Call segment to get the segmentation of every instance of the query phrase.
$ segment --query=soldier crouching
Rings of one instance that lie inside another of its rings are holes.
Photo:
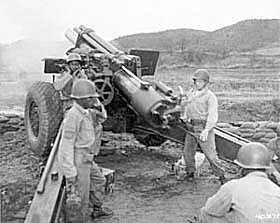
[[[95,126],[94,122],[96,121],[95,117],[97,112],[94,112],[97,108],[106,120],[106,111],[99,101],[97,93],[94,84],[87,80],[82,79],[76,81],[73,86],[71,96],[74,100],[72,108],[67,112],[63,121],[62,135],[59,147],[58,156],[59,163],[66,178],[66,189],[67,195],[66,206],[67,222],[86,222],[90,214],[93,217],[107,216],[112,214],[111,210],[102,208],[102,203],[97,197],[95,193],[98,186],[104,185],[105,181],[105,178],[94,160],[96,141]]]

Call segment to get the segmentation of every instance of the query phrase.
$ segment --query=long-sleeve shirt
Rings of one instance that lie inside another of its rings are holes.
[[[188,118],[189,119],[195,119],[202,120],[206,121],[206,124],[205,129],[209,130],[213,128],[216,124],[218,120],[218,105],[217,98],[214,93],[207,88],[204,88],[204,89],[200,91],[196,91],[195,89],[191,89],[187,94],[187,99],[183,101],[182,105],[183,109],[184,116]]]
[[[280,189],[278,186],[268,179],[266,173],[258,171],[255,171],[248,174],[244,177],[240,179],[230,181],[222,186],[216,194],[209,198],[205,205],[201,210],[201,219],[203,223],[217,222],[234,223],[258,223],[262,222],[271,223],[280,223]]]
[[[67,112],[63,122],[62,137],[59,146],[58,157],[60,165],[66,178],[73,177],[77,175],[77,170],[74,163],[74,153],[75,149],[84,148],[89,148],[89,151],[93,149],[91,148],[94,144],[95,140],[95,136],[94,121],[92,115],[89,110],[84,110],[81,106],[74,102],[72,108]]]

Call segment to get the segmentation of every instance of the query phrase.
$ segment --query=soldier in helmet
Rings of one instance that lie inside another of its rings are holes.
[[[97,197],[95,193],[97,189],[105,183],[105,179],[100,169],[93,159],[96,152],[95,144],[96,136],[94,127],[94,123],[97,117],[105,120],[107,115],[105,109],[98,99],[99,96],[93,83],[88,80],[80,79],[75,82],[72,89],[71,98],[74,100],[72,108],[67,112],[63,121],[63,129],[58,152],[58,160],[64,175],[66,178],[66,183],[68,198],[66,202],[67,208],[68,222],[86,222],[89,213],[88,210],[91,209],[91,216],[95,217],[111,215],[112,211],[102,207],[102,203]],[[81,210],[76,212],[72,210],[74,206],[74,210]]]
[[[269,179],[266,172],[270,167],[271,163],[271,157],[266,147],[260,143],[249,143],[242,146],[238,152],[235,162],[237,164],[242,168],[241,171],[242,178],[229,181],[221,187],[217,193],[208,199],[205,205],[201,210],[201,214],[200,219],[202,223],[221,223],[219,222],[228,223],[257,223],[264,222],[275,223],[280,221],[280,188]]]
[[[208,88],[210,81],[210,77],[209,72],[205,69],[198,69],[194,74],[193,79],[194,87],[187,92],[186,98],[181,105],[176,107],[171,112],[177,111],[181,111],[183,114],[183,118],[188,126],[190,131],[195,134],[186,134],[184,150],[184,155],[186,174],[185,176],[189,179],[193,179],[195,171],[195,156],[196,150],[198,146],[200,147],[211,166],[215,175],[218,176],[223,184],[224,178],[224,171],[221,166],[217,155],[215,143],[214,128],[218,119],[218,105],[217,98],[213,92]]]
[[[67,64],[66,69],[61,75],[62,76],[58,77],[54,84],[55,89],[62,92],[64,96],[69,96],[71,93],[72,86],[74,82],[78,79],[87,79],[87,76],[81,66],[82,60],[81,56],[79,54],[75,53],[70,53],[67,58],[66,60]]]

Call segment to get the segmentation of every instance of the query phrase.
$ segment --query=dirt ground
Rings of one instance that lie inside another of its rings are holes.
[[[206,168],[202,177],[192,182],[186,180],[182,181],[178,180],[176,176],[171,172],[168,164],[179,158],[180,148],[173,148],[174,151],[170,150],[170,144],[168,149],[159,150],[159,148],[146,149],[137,147],[132,148],[126,147],[123,151],[125,155],[121,153],[112,156],[100,157],[100,165],[116,170],[116,183],[114,193],[105,197],[105,204],[116,212],[113,217],[109,219],[104,219],[96,221],[104,223],[111,222],[135,222],[139,223],[150,222],[187,222],[187,219],[192,220],[188,222],[195,222],[195,218],[199,209],[205,202],[207,198],[211,195],[219,188],[219,184],[215,177],[211,177],[207,168]]]
[[[113,217],[89,221],[99,223],[130,222],[141,223],[152,222],[156,223],[169,222],[183,223],[190,222],[197,222],[197,215],[200,208],[204,205],[207,198],[216,192],[220,186],[217,178],[213,176],[207,163],[202,164],[202,168],[201,176],[192,182],[185,180],[178,180],[177,176],[171,171],[170,164],[180,158],[182,146],[168,141],[160,147],[146,147],[138,143],[131,134],[114,134],[106,131],[104,138],[109,142],[102,147],[102,156],[97,157],[97,163],[101,166],[115,170],[116,181],[113,192],[107,195],[103,195],[104,205],[112,209],[114,213]],[[16,134],[7,134],[1,141],[1,175],[1,218],[2,222],[13,223],[11,222],[20,223],[24,222],[24,217],[37,185],[39,178],[39,167],[40,159],[28,149],[25,143],[25,135],[23,130]]]
[[[212,177],[207,166],[202,177],[193,182],[183,181],[178,181],[177,178],[170,169],[170,164],[180,157],[181,153],[181,147],[171,142],[167,142],[161,147],[151,147],[147,148],[139,144],[132,135],[126,134],[113,134],[109,132],[104,136],[109,142],[103,148],[104,151],[116,151],[112,154],[97,157],[97,162],[103,167],[114,169],[116,172],[116,182],[113,193],[103,196],[105,205],[113,209],[115,214],[112,218],[96,220],[95,222],[186,222],[187,218],[193,219],[200,207],[205,203],[206,199],[218,189],[219,185],[218,181]],[[2,222],[23,222],[25,214],[28,209],[28,204],[32,198],[39,179],[39,167],[40,159],[25,146],[25,136],[23,131],[16,134],[7,134],[1,140],[1,177],[1,218]]]

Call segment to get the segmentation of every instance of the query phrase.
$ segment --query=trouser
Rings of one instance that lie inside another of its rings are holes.
[[[203,142],[199,140],[199,136],[201,132],[201,128],[199,131],[194,130],[195,137],[189,134],[186,134],[185,140],[184,151],[184,155],[186,166],[187,173],[188,172],[195,172],[195,155],[198,145],[199,145],[205,156],[209,162],[213,171],[213,172],[216,176],[220,177],[224,176],[224,171],[220,165],[219,163],[219,159],[217,155],[215,143],[215,138],[214,131],[212,128],[209,132],[208,136],[207,141]]]
[[[95,191],[101,186],[105,184],[105,178],[97,164],[93,160],[93,155],[89,153],[88,149],[75,149],[75,165],[77,169],[78,176],[77,177],[77,188],[81,197],[81,205],[80,210],[81,214],[82,222],[86,222],[88,218],[89,210],[88,208],[93,208],[94,204],[100,205],[99,199],[95,196],[93,196]],[[90,195],[91,192],[91,197]]]

